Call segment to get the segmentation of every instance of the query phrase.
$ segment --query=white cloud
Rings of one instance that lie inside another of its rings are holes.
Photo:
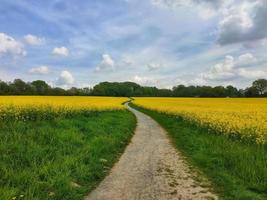
[[[223,11],[224,17],[222,21],[221,22],[221,26],[225,26],[233,24],[232,23],[236,25],[239,25],[241,29],[248,29],[252,27],[253,25],[251,14],[250,14],[255,5],[247,2],[244,2],[238,5],[234,5],[229,8],[228,8]]]
[[[181,6],[188,6],[193,2],[189,0],[151,0],[152,4],[158,6],[164,7],[175,8]]]
[[[134,62],[131,58],[127,57],[126,57],[124,58],[123,58],[120,64],[122,66],[131,66],[135,63]]]
[[[245,53],[247,54],[240,55],[238,58],[237,64],[243,66],[250,65],[258,61],[257,60],[257,59],[253,54],[249,53]]]
[[[215,8],[217,8],[224,4],[225,4],[231,1],[232,0],[192,0],[192,2],[200,4],[205,4],[211,6]]]
[[[227,3],[231,0],[151,0],[152,4],[161,6],[165,6],[173,8],[181,6],[194,6],[200,4],[204,6],[210,6],[216,8],[217,8],[223,4],[226,3]]]
[[[267,12],[267,0],[201,0],[151,0],[153,4],[157,6],[170,8],[174,9],[176,8],[185,7],[189,8],[199,15],[202,19],[208,19],[214,16],[217,16],[219,20],[218,29],[217,27],[218,43],[224,45],[235,43],[255,41],[267,38],[267,28],[266,24]]]
[[[195,10],[199,15],[202,19],[208,19],[218,14],[218,10],[222,7],[227,5],[232,1],[230,0],[151,0],[152,4],[157,6],[165,8],[169,8],[173,9],[181,7],[190,7],[191,9],[195,9]]]
[[[140,84],[145,84],[149,79],[150,81],[150,79],[146,77],[142,77],[137,75],[135,75],[132,80],[137,83]]]
[[[29,70],[29,73],[34,74],[42,74],[40,75],[48,74],[50,71],[48,67],[46,66],[38,66],[40,67],[33,68]]]
[[[137,25],[130,24],[132,25],[122,25],[120,24],[119,26],[112,24],[107,23],[104,27],[106,33],[109,37],[111,39],[119,39],[123,38],[128,37],[131,35],[135,35],[140,34],[141,28],[141,27],[136,24]]]
[[[96,72],[107,71],[111,71],[115,69],[115,63],[111,56],[108,54],[103,54],[102,56],[102,60],[101,62],[95,69]]]
[[[216,64],[215,66],[211,68],[211,72],[215,74],[215,73],[219,73],[231,71],[233,69],[235,62],[234,64],[234,60],[233,56],[228,56],[230,55],[226,56],[224,62]]]
[[[21,43],[17,41],[12,37],[4,33],[0,33],[0,54],[7,54],[18,55],[25,56],[27,53],[24,48],[22,43]]]
[[[259,70],[248,70],[244,68],[240,68],[242,69],[239,69],[237,73],[238,73],[239,76],[250,79],[254,79],[265,78],[267,77],[267,71]]]
[[[45,44],[45,39],[43,38],[38,37],[34,35],[29,34],[24,36],[24,40],[25,40],[27,44],[35,46],[41,45]]]
[[[148,77],[135,75],[132,79],[131,81],[135,82],[141,85],[149,85],[154,82],[153,79]]]
[[[161,64],[153,63],[149,63],[147,66],[148,70],[150,71],[159,70],[157,69],[161,68]]]
[[[239,78],[247,79],[266,78],[267,76],[267,71],[260,70],[256,69],[251,69],[249,70],[244,67],[246,67],[256,63],[257,59],[250,53],[246,53],[246,54],[241,55],[235,59],[233,56],[226,56],[224,61],[215,65],[208,71],[200,74],[200,76],[196,78],[204,82],[211,81],[227,81]]]
[[[202,86],[207,84],[207,81],[202,77],[198,77],[194,79],[189,81],[188,82],[186,85],[195,85]]]
[[[222,45],[240,42],[245,42],[258,40],[263,39],[267,37],[267,28],[266,24],[267,10],[267,1],[259,0],[244,0],[244,1],[234,4],[228,7],[223,10],[223,18],[219,24],[218,41]]]
[[[69,55],[69,51],[66,47],[62,46],[63,47],[55,47],[52,52],[53,55],[62,56],[68,56]]]
[[[65,71],[62,71],[59,78],[57,79],[56,84],[62,86],[70,85],[74,83],[75,80],[71,73],[69,71],[63,70]]]
[[[226,80],[233,77],[234,75],[233,70],[235,65],[234,58],[231,56],[226,56],[223,62],[215,64],[214,66],[210,68],[208,72],[202,73],[201,72],[200,77],[197,77],[199,83],[200,82],[205,82],[205,80]]]

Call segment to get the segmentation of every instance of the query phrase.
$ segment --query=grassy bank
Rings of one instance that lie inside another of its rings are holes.
[[[74,200],[83,199],[84,195],[93,189],[107,174],[109,170],[125,147],[130,139],[135,127],[136,121],[134,116],[128,111],[123,110],[121,111],[113,111],[93,112],[88,115],[77,114],[70,117],[60,117],[52,120],[48,120],[5,122],[1,124],[0,133],[0,199],[15,199],[39,200],[43,199]]]
[[[216,191],[219,193],[222,199],[233,200],[263,200],[267,199],[267,147],[253,144],[248,144],[213,133],[208,133],[206,129],[202,129],[187,122],[176,116],[166,114],[137,107],[132,104],[131,105],[152,117],[168,131],[174,144],[188,159],[191,164],[201,170],[212,182]]]

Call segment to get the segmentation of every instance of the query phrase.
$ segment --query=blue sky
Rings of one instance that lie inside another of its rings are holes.
[[[21,78],[26,81],[41,79],[46,81],[53,86],[68,87],[76,86],[81,87],[92,86],[102,81],[133,81],[143,85],[153,85],[163,88],[170,88],[176,84],[195,85],[225,85],[232,84],[238,87],[246,87],[254,80],[258,78],[267,78],[267,28],[265,21],[267,14],[267,2],[263,0],[205,0],[201,1],[195,0],[95,0],[88,1],[80,0],[52,0],[48,1],[38,0],[24,0],[18,1],[0,0],[0,80],[10,81],[16,78]]]

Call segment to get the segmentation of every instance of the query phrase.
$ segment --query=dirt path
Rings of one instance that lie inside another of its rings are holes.
[[[196,174],[192,172],[180,154],[171,144],[167,136],[167,133],[162,129],[160,125],[148,116],[129,107],[127,108],[136,115],[138,123],[136,131],[131,142],[128,146],[118,162],[116,163],[111,172],[102,182],[85,200],[173,200],[210,199],[217,199],[216,195],[209,192],[207,181],[195,181]]]

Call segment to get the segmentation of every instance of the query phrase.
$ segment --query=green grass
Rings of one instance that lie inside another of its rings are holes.
[[[185,121],[179,117],[137,107],[132,104],[130,105],[152,117],[167,130],[174,144],[188,159],[191,164],[201,170],[211,181],[215,189],[222,199],[231,200],[267,200],[267,147],[249,143],[242,142],[238,140],[225,137],[225,136],[214,133],[208,133],[206,129],[195,126]]]
[[[54,199],[61,200],[77,200],[81,199],[99,183],[107,174],[114,163],[122,152],[129,141],[134,131],[136,124],[136,120],[133,114],[128,111],[106,111],[104,112],[93,112],[86,115],[76,113],[70,117],[61,117],[50,120],[44,120],[8,122],[2,122],[0,130],[0,199],[6,200],[14,198],[32,200]]]

